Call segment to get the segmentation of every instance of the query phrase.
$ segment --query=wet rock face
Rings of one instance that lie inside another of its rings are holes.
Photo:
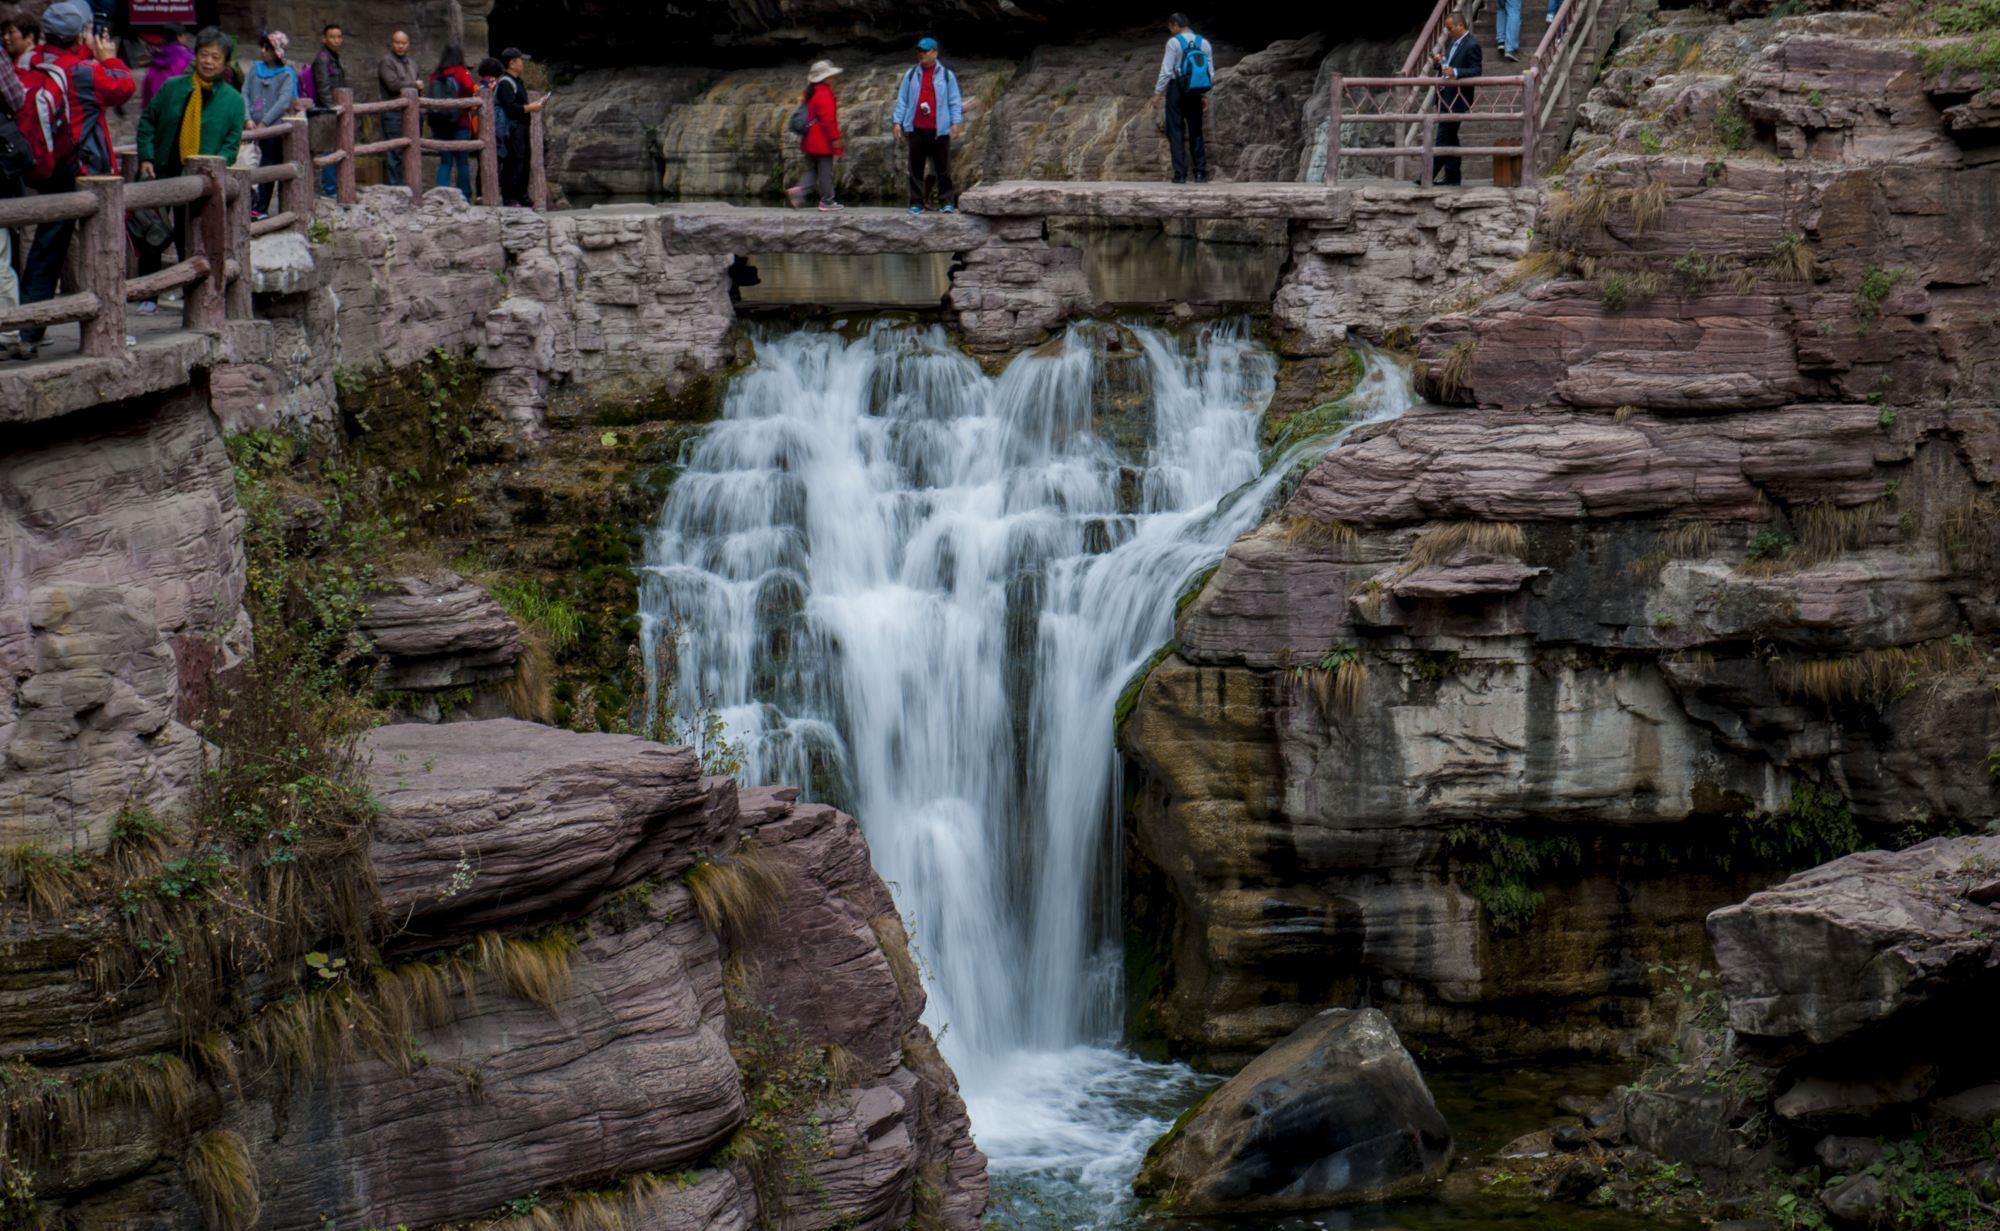
[[[1334,1009],[1313,1018],[1207,1096],[1150,1149],[1135,1189],[1177,1213],[1198,1214],[1310,1209],[1386,1199],[1421,1187],[1443,1174],[1451,1153],[1449,1131],[1414,1063],[1381,1012]]]

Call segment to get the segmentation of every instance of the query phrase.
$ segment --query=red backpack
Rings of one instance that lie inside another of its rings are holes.
[[[75,132],[70,117],[71,104],[68,74],[45,48],[38,48],[30,67],[16,69],[24,94],[24,102],[14,117],[31,154],[32,164],[24,179],[35,187],[65,183],[76,175],[78,166]]]

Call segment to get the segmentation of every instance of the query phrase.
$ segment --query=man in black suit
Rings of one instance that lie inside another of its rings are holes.
[[[1455,79],[1474,79],[1482,76],[1483,52],[1479,41],[1473,36],[1460,16],[1454,12],[1445,18],[1445,28],[1448,41],[1443,51],[1432,55],[1431,59],[1437,76]],[[1438,90],[1438,108],[1441,113],[1462,114],[1471,109],[1475,88],[1470,86],[1441,86]],[[1461,184],[1461,159],[1455,155],[1436,157],[1435,184],[1455,186]],[[1460,144],[1460,120],[1436,123],[1435,146],[1457,148]]]

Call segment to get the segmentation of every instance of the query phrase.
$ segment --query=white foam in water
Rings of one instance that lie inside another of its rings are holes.
[[[1276,363],[1239,322],[1205,327],[1188,341],[1137,328],[1151,392],[1143,457],[1121,457],[1093,418],[1094,394],[1108,374],[1085,325],[991,378],[938,329],[881,324],[856,337],[814,328],[762,337],[756,362],[733,382],[721,419],[696,442],[650,542],[641,613],[649,674],[671,667],[672,705],[685,715],[713,706],[747,750],[746,781],[788,782],[835,794],[863,821],[879,868],[911,921],[931,995],[928,1016],[960,1078],[977,1138],[1001,1180],[1018,1175],[1073,1190],[1084,1223],[1108,1220],[1149,1142],[1205,1082],[1181,1066],[1150,1065],[1115,1048],[1122,1013],[1116,929],[1113,708],[1124,683],[1172,633],[1175,595],[1257,521],[1290,465],[1329,443],[1309,442],[1266,471],[1259,463],[1257,421],[1273,390]],[[1399,415],[1412,399],[1402,370],[1374,356],[1355,400],[1363,422]]]

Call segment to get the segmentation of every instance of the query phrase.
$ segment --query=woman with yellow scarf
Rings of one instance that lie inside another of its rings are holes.
[[[187,159],[200,155],[220,156],[227,164],[236,160],[246,119],[246,105],[242,94],[223,77],[228,57],[228,39],[212,26],[197,34],[195,59],[189,72],[168,80],[145,108],[138,127],[137,146],[140,179],[179,175]],[[138,252],[138,272],[143,275],[162,268],[166,242],[158,233],[165,229],[157,222],[145,228],[139,211],[132,216],[133,236]],[[186,209],[172,210],[171,239],[178,251],[185,253]],[[134,309],[143,314],[151,310],[149,301]]]
[[[242,94],[222,76],[227,65],[228,43],[222,32],[210,27],[197,35],[194,65],[189,73],[170,79],[147,106],[140,120],[137,143],[141,178],[177,175],[186,159],[199,155],[214,155],[232,163],[237,156],[247,112]]]

